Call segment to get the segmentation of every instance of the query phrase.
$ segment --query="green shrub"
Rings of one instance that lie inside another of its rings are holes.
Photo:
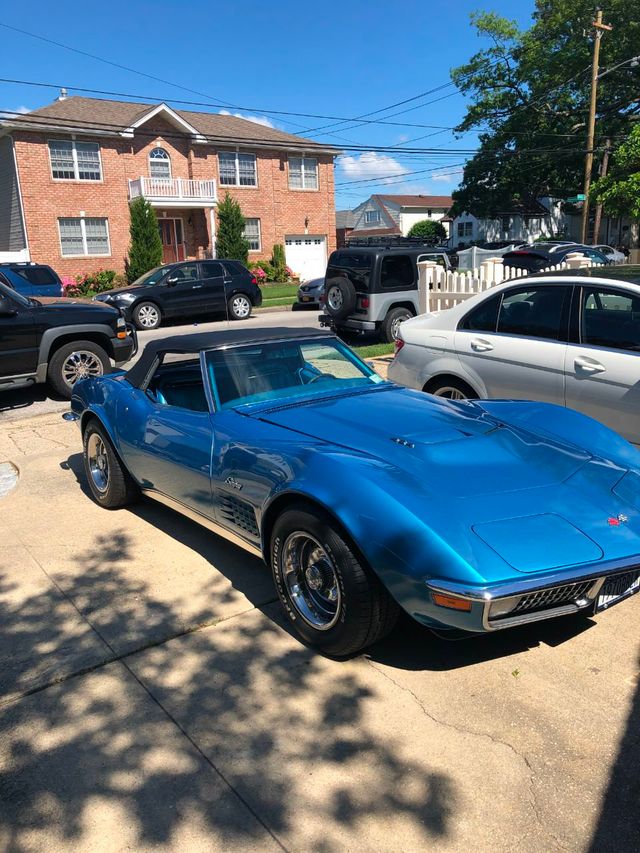
[[[438,221],[426,219],[417,222],[412,226],[408,233],[407,237],[414,237],[429,240],[437,241],[446,239],[447,235],[445,227]]]
[[[245,221],[239,204],[227,192],[224,199],[218,206],[217,212],[216,257],[237,260],[247,266],[249,245],[244,236]]]
[[[283,244],[274,244],[270,265],[273,271],[273,277],[271,280],[281,283],[288,281],[289,276],[286,265],[285,254],[285,250]]]
[[[162,263],[163,250],[156,215],[154,210],[146,199],[138,197],[130,205],[130,244],[128,257],[125,262],[127,279],[130,283]]]

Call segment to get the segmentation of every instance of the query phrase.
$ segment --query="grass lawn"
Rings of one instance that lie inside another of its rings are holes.
[[[295,284],[288,283],[284,284],[272,284],[262,285],[261,288],[263,295],[263,300],[269,300],[287,297],[287,298],[296,296],[299,285],[296,282]]]
[[[390,343],[378,343],[380,344],[375,344],[357,347],[352,347],[357,354],[363,359],[389,355],[392,355],[394,351],[394,344]]]

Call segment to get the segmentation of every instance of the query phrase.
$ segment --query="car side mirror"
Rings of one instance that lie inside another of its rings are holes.
[[[170,277],[166,279],[166,284],[170,286],[175,286],[173,285],[177,284],[180,279],[177,277]]]
[[[0,297],[0,317],[12,317],[16,316],[18,312],[14,302],[7,297],[2,296],[4,297]]]

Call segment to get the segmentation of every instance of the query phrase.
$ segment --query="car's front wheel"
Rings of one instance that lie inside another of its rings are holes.
[[[92,495],[96,502],[105,508],[114,509],[126,506],[134,502],[139,495],[138,487],[121,463],[105,430],[97,420],[91,419],[85,428],[83,434],[83,459],[85,472]]]
[[[292,509],[284,511],[275,523],[271,541],[271,564],[277,591],[290,622],[301,639],[328,655],[340,658],[358,653],[388,633],[394,627],[399,608],[378,579],[357,554],[333,521],[321,511],[311,506],[307,509]]]
[[[250,318],[252,307],[252,303],[249,297],[244,294],[236,294],[230,298],[228,302],[229,317],[234,320],[242,320]]]
[[[138,330],[152,330],[157,328],[161,325],[162,315],[160,309],[154,302],[141,302],[133,309],[132,318],[134,323]]]
[[[102,375],[111,371],[111,365],[109,357],[104,349],[92,341],[79,340],[62,346],[54,353],[49,362],[47,377],[49,383],[56,392],[67,399],[71,397],[73,386],[81,379]]]

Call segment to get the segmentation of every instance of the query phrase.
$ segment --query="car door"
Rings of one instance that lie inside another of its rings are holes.
[[[3,280],[0,275],[0,383],[7,377],[27,375],[35,373],[38,361],[38,351],[34,309],[25,298],[14,292]]]
[[[214,313],[226,314],[226,306],[225,283],[227,276],[223,264],[218,261],[210,260],[212,261],[203,261],[199,264],[202,283],[203,304],[206,304],[207,311]]]
[[[566,405],[593,417],[620,433],[632,442],[640,444],[640,288],[619,288],[594,284],[580,288],[579,299],[575,300],[576,319],[574,339],[567,347],[565,365]]]
[[[182,263],[172,267],[160,286],[163,290],[162,297],[163,314],[171,316],[189,316],[203,313],[202,302],[202,294],[203,286],[198,263],[194,261]]]
[[[479,380],[489,398],[532,399],[564,405],[564,369],[568,332],[568,322],[571,287],[564,284],[529,284],[516,285],[488,298],[461,320],[455,333],[454,346],[463,368]]]

